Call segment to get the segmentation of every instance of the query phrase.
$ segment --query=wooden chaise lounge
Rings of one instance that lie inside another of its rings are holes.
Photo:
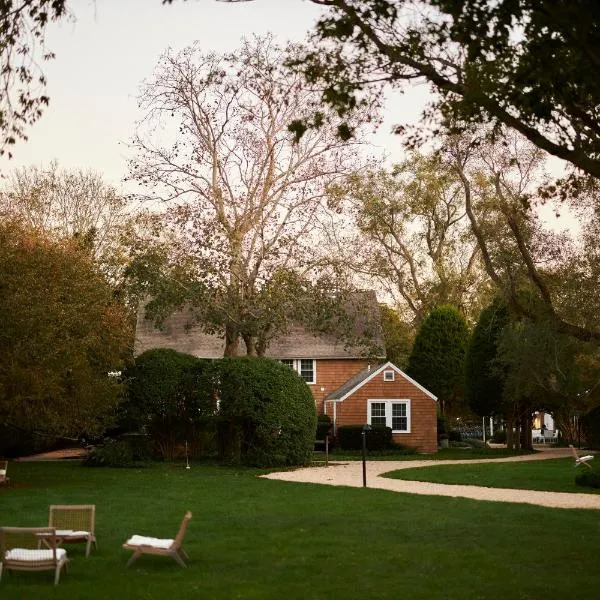
[[[0,581],[2,576],[3,569],[10,571],[30,571],[51,570],[55,572],[54,585],[59,583],[61,568],[67,569],[68,559],[66,550],[57,546],[56,529],[48,527],[0,527]],[[39,548],[40,540],[44,540],[45,548]]]
[[[189,558],[183,549],[182,544],[186,534],[188,524],[192,516],[191,512],[187,511],[184,516],[178,531],[174,539],[164,539],[135,535],[130,538],[123,544],[123,548],[134,551],[134,553],[127,563],[127,567],[134,563],[142,554],[168,556],[172,558],[183,567],[186,567],[184,560]]]

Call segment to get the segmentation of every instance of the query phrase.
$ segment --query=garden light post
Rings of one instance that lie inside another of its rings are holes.
[[[361,436],[362,434],[362,463],[363,483],[363,487],[367,487],[366,478],[366,433],[371,430],[371,425],[365,424],[362,429]]]

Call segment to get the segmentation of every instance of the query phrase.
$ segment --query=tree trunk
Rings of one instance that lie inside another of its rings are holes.
[[[230,325],[226,325],[225,330],[225,344],[224,357],[233,357],[239,355],[239,333],[236,328]]]

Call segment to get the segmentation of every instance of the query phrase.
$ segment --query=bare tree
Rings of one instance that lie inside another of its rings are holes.
[[[11,173],[4,187],[0,192],[0,215],[20,219],[28,228],[42,230],[56,237],[77,238],[82,246],[87,248],[96,262],[106,267],[113,262],[119,245],[118,236],[129,216],[126,199],[113,187],[104,182],[100,174],[90,170],[62,170],[55,161],[46,168],[33,166],[17,169]]]
[[[414,154],[391,171],[381,170],[354,174],[341,185],[330,187],[332,207],[345,216],[348,223],[343,234],[339,234],[339,222],[329,232],[338,256],[354,272],[375,280],[405,311],[408,318],[418,323],[437,305],[452,304],[472,319],[476,318],[489,289],[489,280],[482,266],[476,241],[471,233],[464,206],[463,190],[459,179],[450,165],[437,155]]]
[[[306,133],[298,142],[288,127],[293,120],[316,109],[321,96],[285,67],[284,60],[299,50],[292,45],[282,49],[268,37],[244,41],[240,49],[232,54],[203,53],[197,43],[176,54],[165,52],[152,78],[143,86],[139,104],[146,114],[132,143],[137,155],[131,163],[131,177],[145,188],[144,198],[168,202],[164,225],[177,235],[180,244],[171,251],[185,260],[193,256],[193,285],[180,283],[180,301],[196,304],[198,320],[208,331],[225,333],[227,355],[236,354],[242,337],[248,354],[259,353],[275,330],[276,315],[286,303],[282,297],[283,281],[292,270],[306,273],[317,245],[319,225],[326,208],[325,186],[356,168],[356,143],[342,143],[336,133],[326,126]],[[281,285],[271,284],[277,277]]]

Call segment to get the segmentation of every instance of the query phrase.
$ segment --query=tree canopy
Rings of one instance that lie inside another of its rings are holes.
[[[600,103],[600,60],[597,50],[600,44],[600,5],[594,0],[576,0],[562,4],[550,0],[409,0],[311,0],[329,9],[316,25],[312,47],[298,63],[310,81],[324,85],[323,98],[343,115],[381,95],[386,84],[401,88],[409,82],[422,81],[430,83],[437,96],[425,114],[436,129],[467,122],[503,124],[515,129],[539,148],[569,162],[589,175],[600,177],[600,129],[598,125],[598,107]]]
[[[73,437],[101,432],[112,418],[120,399],[120,389],[117,379],[108,376],[110,371],[119,370],[131,344],[131,328],[125,309],[113,300],[112,290],[85,253],[71,240],[53,240],[38,231],[28,230],[13,222],[1,222],[0,228],[0,420],[6,424],[50,434]]]
[[[440,306],[430,311],[417,333],[409,359],[406,373],[438,397],[443,414],[451,413],[462,395],[464,372],[464,361],[469,332],[464,316],[455,308],[451,306]]]

